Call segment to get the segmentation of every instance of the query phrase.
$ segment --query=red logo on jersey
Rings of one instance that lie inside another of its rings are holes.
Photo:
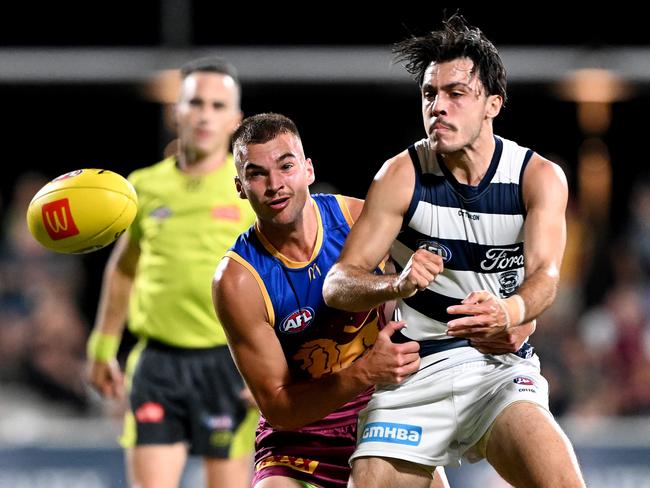
[[[59,240],[79,234],[79,231],[73,219],[68,199],[65,198],[47,203],[42,206],[42,218],[43,224],[49,236],[53,240]]]
[[[223,219],[228,220],[239,221],[241,217],[241,211],[239,207],[235,205],[230,205],[226,206],[216,206],[212,208],[211,214],[214,219]]]
[[[138,422],[145,423],[160,423],[164,418],[164,410],[163,406],[159,403],[155,402],[144,402],[135,412],[135,416]]]

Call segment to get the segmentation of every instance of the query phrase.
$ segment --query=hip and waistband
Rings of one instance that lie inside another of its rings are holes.
[[[473,347],[467,339],[461,338],[451,338],[447,339],[427,340],[416,341],[420,344],[419,354],[421,358],[437,353],[452,349],[463,347]],[[534,353],[534,347],[528,343],[526,341],[519,350],[512,354],[514,354],[524,359],[528,359],[532,357]],[[397,331],[392,337],[392,342],[397,343],[402,343],[409,342],[413,340],[402,334],[401,331]]]
[[[150,349],[182,355],[192,355],[211,354],[228,349],[227,345],[220,345],[202,348],[189,348],[176,346],[159,341],[155,339],[147,338],[146,341],[146,347]]]

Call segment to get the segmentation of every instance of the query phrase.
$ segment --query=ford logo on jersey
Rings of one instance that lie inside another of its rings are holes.
[[[314,310],[309,307],[304,307],[293,312],[282,321],[280,325],[279,330],[284,333],[297,333],[302,331],[308,327],[312,322],[314,318]]]
[[[360,443],[367,442],[384,442],[402,444],[415,446],[420,444],[422,433],[422,427],[413,425],[382,422],[373,422],[366,425],[364,428]]]

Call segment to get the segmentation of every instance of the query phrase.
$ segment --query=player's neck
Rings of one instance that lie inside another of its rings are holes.
[[[207,154],[200,154],[196,151],[190,148],[181,148],[177,155],[177,164],[179,169],[184,173],[192,175],[200,175],[209,173],[221,167],[226,161],[228,152],[225,147]]]
[[[490,130],[489,134],[481,135],[470,145],[456,152],[447,154],[442,156],[444,163],[451,172],[458,183],[477,187],[489,169],[495,149],[495,145],[494,138]]]
[[[302,213],[295,221],[287,224],[280,224],[258,221],[258,228],[275,249],[288,259],[292,261],[301,262],[307,262],[311,260],[318,238],[319,227],[315,209],[310,197],[308,199]]]

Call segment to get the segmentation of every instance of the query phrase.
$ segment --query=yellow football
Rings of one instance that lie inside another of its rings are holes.
[[[107,246],[124,233],[135,217],[137,210],[137,197],[134,187],[124,178],[115,172],[99,169],[81,169],[59,176],[42,187],[31,200],[27,213],[27,221],[30,232],[41,245],[53,251],[64,253],[87,253]]]

